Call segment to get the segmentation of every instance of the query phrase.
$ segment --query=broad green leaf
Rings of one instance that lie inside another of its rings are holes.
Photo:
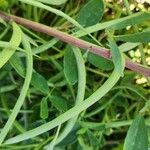
[[[113,68],[114,67],[112,62],[106,59],[104,59],[104,58],[92,53],[88,53],[88,55],[87,60],[93,65],[100,69],[105,70],[112,70]]]
[[[0,9],[5,10],[7,7],[8,9],[9,4],[8,4],[7,0],[0,0]]]
[[[123,150],[148,150],[148,138],[146,126],[144,120],[145,119],[141,116],[139,116],[136,118],[135,119],[131,125],[129,129],[126,137],[124,146]]]
[[[68,82],[68,83],[72,85],[76,83],[78,78],[77,65],[75,57],[73,52],[71,48],[72,47],[67,47],[66,52],[65,50],[64,61],[64,72],[66,79]]]
[[[44,97],[41,101],[40,106],[40,117],[43,119],[47,119],[48,117],[48,109],[47,98]]]
[[[89,51],[89,49],[88,49],[83,53],[83,57],[86,63],[86,61],[88,61],[93,65],[98,68],[104,70],[111,70],[113,69],[113,65],[112,61],[108,60],[109,59],[104,59],[104,58]],[[93,44],[97,44],[96,43],[93,39],[91,39],[87,36],[85,36],[81,38],[83,40]]]
[[[107,32],[109,37],[108,39],[110,47],[112,51],[112,59],[116,70],[122,77],[124,73],[125,61],[123,55],[119,49],[116,43],[112,37],[111,33]]]
[[[20,44],[22,37],[22,32],[20,28],[17,24],[13,22],[12,27],[13,25],[13,34],[9,43],[10,44],[10,48],[4,48],[3,51],[0,52],[0,68],[2,68],[2,67],[10,58],[14,53],[16,50],[16,49]]]
[[[77,20],[79,23],[80,24],[85,27],[93,25],[99,22],[101,19],[103,15],[104,9],[104,5],[103,0],[89,0],[87,4],[80,10]]]
[[[60,112],[65,112],[67,109],[67,103],[65,99],[60,96],[56,95],[54,96],[50,96],[49,98],[53,106],[57,108]]]
[[[122,35],[114,36],[114,39],[118,41],[133,42],[137,43],[138,42],[144,42],[142,43],[146,42],[150,42],[150,31],[143,31],[145,32],[141,32],[133,34]]]
[[[35,88],[45,94],[48,94],[49,93],[49,89],[47,81],[43,76],[36,72],[33,72],[32,76],[31,83]]]
[[[60,5],[65,3],[66,2],[68,1],[66,0],[35,0],[37,1],[48,4],[53,5]]]

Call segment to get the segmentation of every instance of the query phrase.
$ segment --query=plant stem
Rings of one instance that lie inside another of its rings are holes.
[[[109,50],[105,48],[100,47],[91,43],[85,41],[77,38],[73,36],[63,32],[57,30],[51,27],[49,27],[45,25],[32,21],[19,17],[13,15],[9,15],[2,12],[0,12],[0,17],[2,17],[5,21],[9,21],[12,20],[19,24],[20,24],[36,31],[41,32],[46,34],[57,38],[67,43],[78,47],[83,49],[87,49],[93,53],[94,53],[107,59],[109,59],[111,58],[111,54]],[[136,63],[132,62],[130,59],[126,58],[126,60],[125,64],[126,68],[130,69],[146,76],[150,76],[150,69],[147,67],[145,67]]]
[[[144,54],[143,48],[143,44],[140,44],[138,47],[141,55],[141,59],[144,66],[147,66],[145,52]],[[132,10],[131,12],[128,0],[123,0],[124,2],[124,4],[126,8],[128,15],[132,15]],[[135,25],[133,27],[135,32],[139,33],[137,32],[139,32],[138,27],[139,26]],[[150,84],[150,80],[148,77],[147,79]]]

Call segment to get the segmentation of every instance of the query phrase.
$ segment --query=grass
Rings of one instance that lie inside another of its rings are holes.
[[[101,149],[120,150],[148,150],[149,146],[149,128],[150,123],[149,112],[149,103],[150,85],[149,81],[150,73],[148,58],[149,42],[150,42],[149,29],[150,14],[146,2],[142,10],[130,10],[130,5],[134,4],[136,9],[137,3],[125,0],[117,5],[115,1],[108,2],[103,0],[77,1],[68,0],[56,1],[50,1],[32,0],[11,0],[0,1],[0,6],[1,10],[0,15],[0,41],[0,125],[0,149],[12,149],[39,150],[44,149],[51,150],[55,149],[68,150],[78,150],[82,149],[97,150]],[[140,54],[136,63],[130,54],[138,50]],[[136,84],[140,78],[146,78],[144,84]]]

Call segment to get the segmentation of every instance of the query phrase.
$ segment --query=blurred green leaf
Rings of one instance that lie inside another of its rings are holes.
[[[99,22],[101,19],[103,15],[104,11],[104,5],[103,0],[89,0],[87,4],[81,9],[77,18],[77,20],[81,25],[85,27],[93,25]]]
[[[68,83],[72,85],[76,83],[78,78],[77,66],[75,57],[73,52],[71,48],[69,47],[68,46],[65,52],[64,59],[64,72],[66,79],[68,82]]]
[[[9,4],[8,4],[7,0],[0,0],[0,9],[5,10],[7,7],[8,9]]]
[[[92,150],[94,149],[90,146],[88,146],[90,145],[84,142],[84,138],[81,136],[79,136],[78,139],[79,142],[82,150]]]
[[[25,67],[20,57],[17,56],[17,54],[14,54],[9,60],[9,61],[12,66],[21,77],[25,77]]]
[[[34,70],[34,71],[32,75],[31,83],[34,87],[36,89],[45,94],[48,94],[49,93],[49,89],[47,81],[42,75],[38,73]],[[20,57],[18,57],[15,53],[10,60],[9,59],[11,66],[12,64],[12,66],[20,76],[24,78],[25,76],[25,67]]]
[[[126,42],[128,43],[124,43],[119,46],[119,48],[122,52],[126,52],[130,50],[135,48],[136,47],[140,45],[140,43],[136,43]]]
[[[113,102],[114,105],[121,107],[128,108],[129,106],[128,100],[124,97],[122,95],[118,95],[120,96],[117,96]]]
[[[47,98],[44,97],[41,101],[40,106],[40,117],[43,119],[47,119],[48,117],[48,109]]]
[[[110,37],[108,39],[110,47],[112,51],[112,58],[115,68],[120,74],[122,77],[124,74],[125,61],[123,55],[119,49],[117,45],[110,32],[106,32],[108,33],[108,37]]]
[[[87,134],[89,138],[90,142],[92,145],[92,147],[96,149],[96,147],[100,145],[100,142],[98,138],[92,133],[95,133],[89,130],[87,130]]]
[[[102,131],[106,129],[105,124],[103,123],[87,122],[88,121],[79,121],[79,123],[82,127],[94,130],[97,130]]]
[[[128,26],[142,23],[143,21],[150,20],[150,13],[148,12],[138,12],[140,13],[136,13],[132,15],[119,19],[112,20],[109,24],[109,21],[108,24],[110,26],[106,27],[112,30],[115,30],[122,29]]]
[[[62,97],[57,95],[53,96],[50,96],[49,98],[53,106],[57,108],[60,112],[65,112],[67,109],[67,104],[66,100]]]
[[[93,65],[100,69],[105,70],[112,70],[114,66],[112,62],[106,59],[104,59],[104,58],[92,53],[88,53],[87,60]]]
[[[114,19],[110,21],[102,22],[104,23],[99,23],[95,25],[88,27],[85,29],[89,32],[87,33],[92,33],[98,31],[106,29],[117,30],[125,28],[125,27],[133,25],[142,23],[142,22],[150,20],[150,13],[148,12],[141,12],[133,14],[132,15],[117,19]],[[86,35],[88,34],[83,31],[80,30],[76,32],[75,35],[79,37]]]
[[[13,22],[12,24],[13,28],[13,34],[9,43],[10,45],[10,47],[8,48],[4,48],[3,51],[0,52],[0,69],[6,62],[7,64],[7,62],[15,52],[17,47],[20,45],[22,37],[22,32],[20,28],[17,24]]]
[[[60,5],[65,3],[66,2],[68,1],[66,0],[35,0],[37,1],[48,4],[53,5]]]
[[[129,129],[126,137],[124,146],[123,150],[148,150],[148,140],[147,129],[145,124],[144,119],[142,116],[138,116],[138,118],[137,116],[131,125]]]
[[[150,31],[145,31],[143,32],[136,33],[134,34],[122,35],[114,36],[114,39],[117,41],[132,42],[137,43],[138,42],[142,42],[142,43],[146,42],[150,42]]]
[[[7,26],[6,22],[0,17],[0,23],[1,23],[6,26]]]
[[[49,89],[47,81],[43,76],[36,72],[33,72],[32,76],[31,83],[35,88],[45,94],[48,94],[49,93]]]
[[[77,132],[80,128],[81,127],[77,124],[75,124],[73,128],[70,132],[58,145],[59,146],[63,146],[63,147],[68,145],[68,144],[72,144],[76,142],[77,140]],[[61,148],[62,148],[62,147],[61,147]]]

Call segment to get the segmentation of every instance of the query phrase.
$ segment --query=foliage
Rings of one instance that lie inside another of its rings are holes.
[[[144,4],[138,4],[138,2],[125,0],[121,1],[111,0],[80,0],[76,1],[70,0],[11,0],[0,0],[0,9],[4,12],[0,12],[1,19],[0,20],[0,149],[11,150],[15,149],[36,150],[45,149],[90,150],[136,150],[149,150],[149,137],[150,89],[150,82],[149,78],[150,74],[150,46],[148,42],[150,42],[150,14],[148,11],[149,4],[145,2]],[[19,18],[8,18],[9,14],[19,16]],[[23,18],[28,19],[22,23]],[[35,22],[28,21],[32,20]]]

